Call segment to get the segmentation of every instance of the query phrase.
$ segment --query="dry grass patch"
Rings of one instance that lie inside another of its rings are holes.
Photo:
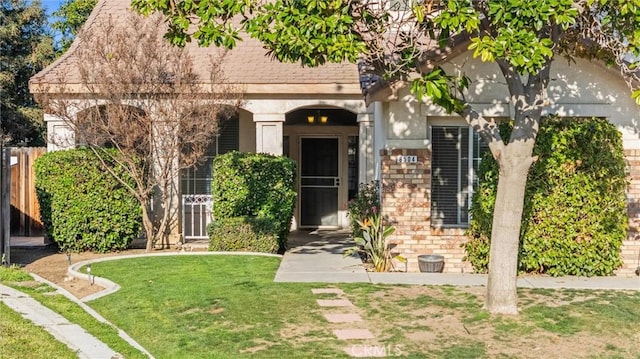
[[[353,286],[346,294],[356,305],[364,309],[364,316],[373,332],[387,345],[401,344],[406,356],[446,357],[565,358],[640,358],[640,293],[619,291],[531,290],[520,290],[521,315],[517,316],[491,316],[482,309],[485,287],[375,286],[375,290]]]

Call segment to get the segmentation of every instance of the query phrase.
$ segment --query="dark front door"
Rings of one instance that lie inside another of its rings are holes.
[[[301,144],[300,211],[300,225],[304,227],[331,226],[338,226],[338,198],[340,182],[339,171],[339,138],[301,138]]]

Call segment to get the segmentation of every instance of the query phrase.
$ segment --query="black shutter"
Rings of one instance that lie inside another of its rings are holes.
[[[459,163],[460,147],[459,138],[461,134],[459,127],[432,127],[432,172],[431,217],[433,225],[449,225],[458,223],[458,208],[457,197],[460,185],[459,180],[460,173],[459,168]]]
[[[210,194],[213,175],[213,160],[217,154],[222,154],[239,149],[239,121],[237,115],[220,123],[219,136],[212,141],[208,148],[202,163],[194,168],[188,169],[183,172],[182,181],[182,194]]]
[[[222,154],[236,150],[239,150],[239,120],[237,116],[235,116],[227,120],[222,121],[220,124],[220,130],[218,140],[218,154]]]

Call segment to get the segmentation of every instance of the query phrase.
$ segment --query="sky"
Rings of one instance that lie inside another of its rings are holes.
[[[42,5],[43,7],[49,15],[60,7],[61,4],[64,3],[64,0],[41,0]]]

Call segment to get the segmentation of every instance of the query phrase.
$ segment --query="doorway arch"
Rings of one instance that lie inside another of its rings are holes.
[[[329,229],[348,228],[349,224],[344,204],[357,193],[358,183],[358,131],[357,114],[341,108],[315,107],[306,107],[286,113],[283,131],[283,153],[296,161],[298,168],[298,200],[295,215],[297,228],[324,228]]]

